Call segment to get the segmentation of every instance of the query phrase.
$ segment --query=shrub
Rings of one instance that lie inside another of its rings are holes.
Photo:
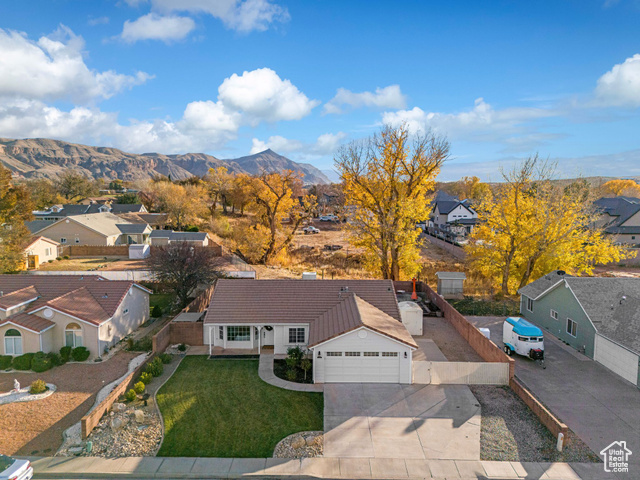
[[[161,360],[157,357],[150,361],[147,365],[145,371],[155,377],[162,375],[163,371],[163,364]]]
[[[38,373],[43,372],[49,370],[53,366],[50,360],[44,352],[37,352],[33,357],[31,363],[31,370]]]
[[[89,358],[90,354],[90,352],[85,346],[74,347],[71,353],[71,355],[74,361],[81,362],[85,361]]]
[[[307,375],[308,371],[312,368],[312,361],[308,358],[302,358],[300,366],[304,372],[304,379],[306,380]]]
[[[50,259],[49,261],[48,259],[48,263],[53,263],[54,260]]]
[[[5,370],[11,367],[11,362],[12,364],[13,357],[9,355],[3,355],[1,356],[0,357],[0,370]]]
[[[60,349],[60,355],[62,363],[64,363],[68,362],[71,356],[72,347],[68,346],[65,346]]]
[[[156,318],[161,317],[163,313],[162,309],[159,305],[155,305],[152,310],[151,312],[151,316],[154,318]]]
[[[28,353],[20,356],[14,357],[12,365],[14,369],[19,370],[28,370],[31,368],[31,364],[34,354],[32,353]]]
[[[130,351],[152,351],[152,337],[147,336],[135,341],[133,338],[127,339],[127,349]]]
[[[129,402],[130,402],[134,401],[137,397],[137,395],[134,389],[131,389],[127,391],[125,395],[125,399]]]
[[[168,354],[164,353],[163,353],[158,356],[162,362],[163,364],[167,364],[171,363],[172,359],[172,356]]]
[[[32,394],[39,394],[45,392],[48,388],[44,380],[39,379],[37,380],[36,380],[31,384],[29,392]]]
[[[178,349],[179,351],[184,352],[186,351],[186,345],[185,343],[181,343],[180,345],[179,343]]]
[[[136,394],[142,394],[145,390],[146,386],[144,385],[146,384],[141,381],[140,381],[136,383],[133,388]]]
[[[57,262],[58,261],[62,260],[62,257],[58,256],[59,257],[56,257]]]
[[[70,257],[68,255],[64,255],[63,258],[63,259],[68,260]]]
[[[299,366],[300,362],[303,358],[304,354],[303,350],[298,346],[294,347],[287,348],[288,357],[286,359],[287,366],[291,369],[294,369]]]
[[[295,369],[290,368],[287,372],[286,375],[288,380],[293,382],[295,381],[297,377],[297,373]]]
[[[187,232],[199,232],[199,227],[193,225],[188,227],[184,230]]]
[[[150,383],[151,382],[153,377],[150,373],[146,372],[143,372],[140,377],[140,381],[145,384],[145,385]]]
[[[54,367],[58,366],[62,364],[61,356],[57,353],[53,352],[50,352],[46,354],[48,359],[51,363],[52,367]]]

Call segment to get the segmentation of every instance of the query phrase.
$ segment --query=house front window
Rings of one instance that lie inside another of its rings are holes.
[[[4,344],[5,354],[8,355],[23,355],[21,333],[15,329],[10,329],[5,332]]]
[[[251,341],[251,326],[227,326],[227,341]]]
[[[304,343],[305,341],[305,328],[299,328],[295,327],[297,328],[289,328],[289,343],[292,344],[297,344]]]
[[[81,327],[75,323],[69,323],[65,329],[65,345],[73,348],[83,346],[83,340]]]
[[[533,299],[529,298],[527,298],[527,309],[529,312],[533,312]]]
[[[558,320],[558,312],[552,309],[550,311],[550,315],[554,320]]]
[[[577,335],[577,323],[571,319],[567,317],[567,326],[566,330],[568,334],[574,337],[578,336]]]
[[[67,239],[65,238],[60,238],[60,242],[61,244],[65,244],[67,243]]]

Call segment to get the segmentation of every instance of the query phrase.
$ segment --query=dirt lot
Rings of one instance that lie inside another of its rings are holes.
[[[459,361],[482,362],[483,360],[468,343],[444,317],[423,317],[423,337],[432,339],[448,360],[454,362]]]
[[[41,400],[0,405],[0,452],[9,455],[13,454],[46,456],[54,454],[61,444],[63,431],[81,419],[94,403],[96,395],[100,388],[125,374],[130,360],[135,357],[136,353],[120,352],[106,362],[90,364],[67,364],[42,373],[0,373],[0,391],[4,392],[13,389],[13,378],[18,379],[22,386],[28,386],[37,378],[56,385],[57,391],[49,397]]]
[[[145,265],[144,260],[130,260],[126,257],[112,256],[106,257],[72,257],[68,259],[57,260],[50,263],[43,264],[39,269],[46,271],[79,271],[102,270],[131,270],[144,269]]]

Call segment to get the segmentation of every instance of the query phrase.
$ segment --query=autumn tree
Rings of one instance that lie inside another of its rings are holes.
[[[449,152],[449,143],[444,139],[431,134],[410,137],[407,126],[395,128],[386,125],[379,133],[363,141],[353,142],[341,148],[335,158],[335,165],[342,178],[346,207],[353,211],[347,227],[350,231],[351,242],[356,246],[364,248],[368,266],[386,279],[399,280],[401,276],[410,277],[418,272],[420,258],[417,223],[428,217],[429,212],[427,196],[434,186],[434,180]]]
[[[24,251],[30,237],[30,233],[24,222],[32,219],[33,204],[30,199],[28,190],[22,185],[16,185],[12,184],[11,172],[0,165],[0,269],[2,273],[13,272],[23,269],[26,261]]]
[[[151,207],[151,211],[168,213],[169,221],[177,230],[181,230],[185,226],[194,223],[198,223],[200,218],[206,210],[204,199],[206,195],[203,187],[189,184],[183,186],[167,181],[151,182],[144,192],[143,196],[145,203]]]
[[[240,211],[240,215],[244,215],[245,207],[251,202],[251,193],[252,177],[243,173],[233,175],[230,190],[228,195],[232,205],[232,213],[235,213],[237,207]]]
[[[72,170],[67,170],[58,177],[54,184],[57,192],[67,200],[71,202],[80,200],[88,196],[96,194],[97,190],[95,182],[76,171]]]
[[[300,174],[288,170],[282,173],[263,173],[259,176],[253,177],[250,188],[250,195],[253,209],[256,215],[257,222],[252,226],[253,230],[251,237],[252,244],[256,244],[261,240],[263,241],[262,254],[257,260],[261,263],[268,263],[283,250],[290,245],[296,230],[305,219],[310,217],[315,206],[315,197],[307,195],[296,195],[296,192],[302,192],[302,182]]]
[[[493,198],[487,199],[478,206],[479,218],[478,226],[473,231],[466,249],[472,266],[485,276],[495,281],[504,295],[514,294],[531,280],[539,277],[557,268],[576,274],[591,274],[595,265],[619,260],[627,256],[623,248],[615,245],[601,230],[595,227],[595,213],[588,198],[588,184],[579,181],[567,188],[552,181],[556,166],[542,160],[536,154],[509,172],[503,172],[504,182],[497,186]]]
[[[232,182],[233,178],[226,167],[218,167],[214,168],[210,168],[208,173],[205,177],[206,186],[210,201],[209,209],[212,218],[214,214],[219,201],[222,205],[224,213],[227,213],[227,197],[229,194],[232,187]]]
[[[28,192],[35,209],[40,210],[48,208],[53,205],[60,204],[65,202],[65,198],[61,196],[53,182],[45,178],[41,178],[37,179],[29,180],[23,184]]]
[[[604,196],[617,196],[640,197],[640,185],[636,181],[629,179],[616,179],[605,182],[601,187]]]
[[[465,176],[460,181],[456,182],[452,188],[452,193],[460,199],[469,199],[475,204],[480,203],[492,196],[491,187],[486,183],[481,182],[478,176],[470,176],[472,177]]]

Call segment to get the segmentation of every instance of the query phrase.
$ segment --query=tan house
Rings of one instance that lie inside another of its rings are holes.
[[[127,281],[111,281],[96,275],[0,275],[0,355],[10,355],[15,356],[31,352],[58,352],[64,346],[84,346],[91,352],[90,359],[99,357],[111,346],[149,319],[149,290],[133,282]]]
[[[77,215],[66,217],[56,221],[37,220],[32,222],[26,222],[27,227],[35,234],[51,239],[63,245],[100,245],[104,246],[146,243],[152,229],[146,224],[132,223],[118,216],[108,212],[83,215]]]
[[[46,263],[50,260],[55,260],[58,255],[58,251],[59,243],[43,236],[37,236],[32,238],[31,242],[25,249],[25,269],[37,269],[41,264]]]

